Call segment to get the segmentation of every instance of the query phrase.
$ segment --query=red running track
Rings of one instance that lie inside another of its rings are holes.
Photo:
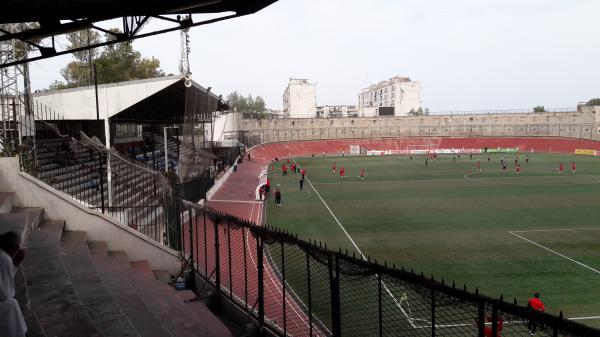
[[[344,150],[347,154],[351,145],[358,145],[369,150],[402,150],[426,146],[433,148],[477,148],[518,147],[521,151],[550,152],[572,152],[576,149],[589,149],[600,150],[600,142],[594,141],[569,138],[549,137],[482,137],[472,138],[430,137],[413,137],[409,138],[352,139],[301,141],[263,144],[253,148],[252,153],[254,159],[269,162],[275,157],[282,158],[290,156],[320,156],[323,152],[327,154],[341,154]]]
[[[226,226],[218,226],[220,266],[220,278],[224,295],[236,299],[241,303],[248,303],[248,307],[252,308],[257,301],[258,291],[257,244],[251,233],[246,228],[230,229]],[[250,221],[256,224],[261,224],[264,207],[263,202],[255,202],[254,197],[259,172],[265,166],[263,161],[245,161],[238,165],[237,172],[232,173],[222,186],[207,203],[209,207]],[[283,283],[278,273],[264,255],[264,291],[265,319],[274,324],[283,332],[284,328],[284,309],[285,311],[285,329],[287,334],[296,337],[309,337],[311,329],[307,312],[304,305],[300,303],[298,298],[290,294],[292,290],[288,285],[285,289],[285,308],[283,304]],[[214,225],[208,220],[198,219],[199,226],[194,226],[193,234],[197,243],[195,254],[199,267],[203,267],[210,274],[216,267],[215,254],[216,250]],[[324,332],[322,326],[313,322],[317,319],[313,317],[312,336],[327,336],[331,333]],[[187,252],[189,250],[189,238],[186,233],[184,240]],[[206,253],[202,252],[206,246]]]

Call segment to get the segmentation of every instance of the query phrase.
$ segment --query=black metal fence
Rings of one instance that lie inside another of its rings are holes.
[[[258,226],[239,218],[195,205],[187,204],[180,207],[182,228],[181,245],[188,264],[195,273],[214,286],[218,296],[228,298],[254,318],[259,326],[283,336],[529,336],[535,324],[536,336],[600,336],[600,331],[562,318],[535,311],[526,307],[480,295],[478,291],[393,266],[382,265],[347,252],[329,250],[320,243],[300,240],[295,235],[270,227]]]

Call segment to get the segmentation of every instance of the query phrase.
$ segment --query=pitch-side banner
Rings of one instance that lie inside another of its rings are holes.
[[[458,149],[419,149],[407,150],[368,150],[367,155],[375,156],[382,155],[407,155],[412,154],[416,155],[423,154],[459,154],[457,153],[466,154],[471,154],[482,153],[482,149],[471,149],[462,148]]]
[[[519,149],[518,147],[514,148],[503,148],[497,147],[499,148],[488,148],[487,151],[489,153],[517,153]]]
[[[599,151],[588,149],[575,149],[574,154],[579,155],[586,155],[595,156],[599,155]]]

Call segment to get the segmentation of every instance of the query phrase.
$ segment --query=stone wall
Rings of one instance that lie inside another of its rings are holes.
[[[239,129],[244,132],[245,144],[250,145],[272,142],[325,139],[362,138],[404,137],[425,137],[429,136],[444,137],[475,137],[550,136],[600,140],[600,130],[594,114],[588,113],[571,112],[565,113],[480,114],[466,115],[436,115],[413,117],[346,118],[337,118],[325,119],[321,118],[307,119],[241,119]]]

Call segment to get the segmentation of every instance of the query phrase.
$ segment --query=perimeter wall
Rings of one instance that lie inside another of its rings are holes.
[[[244,143],[250,146],[270,142],[328,139],[382,138],[391,137],[563,137],[594,140],[600,140],[600,115],[592,112],[562,112],[556,113],[475,114],[455,115],[435,115],[412,117],[346,118],[278,119],[241,119],[239,129],[243,133]]]

